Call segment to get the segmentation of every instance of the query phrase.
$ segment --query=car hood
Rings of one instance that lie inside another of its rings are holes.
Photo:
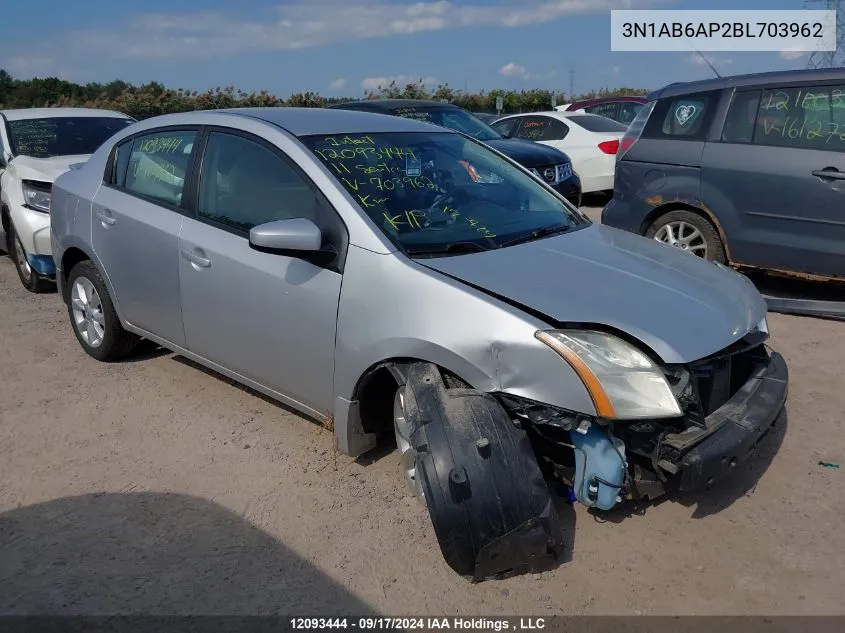
[[[519,139],[510,139],[504,138],[484,141],[488,145],[508,156],[525,167],[539,167],[570,162],[568,155],[557,149],[531,141]]]
[[[595,224],[572,232],[511,247],[472,254],[416,260],[422,265],[542,314],[559,323],[599,324],[620,330],[643,342],[667,363],[686,363],[706,357],[734,343],[756,328],[767,312],[765,301],[749,281],[739,274],[650,239],[602,225]]]
[[[14,157],[9,166],[20,180],[26,179],[52,183],[63,173],[69,170],[77,163],[85,163],[91,155],[60,156],[47,158],[36,158],[24,155]]]

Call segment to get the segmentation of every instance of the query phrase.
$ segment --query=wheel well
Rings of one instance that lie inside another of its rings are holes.
[[[90,260],[90,257],[85,252],[80,249],[72,246],[65,251],[62,257],[62,274],[66,280],[70,272],[74,266],[83,261]]]
[[[4,233],[8,234],[9,230],[9,225],[10,221],[8,209],[4,205],[0,211],[0,219],[2,222],[2,226]]]
[[[703,209],[683,202],[672,202],[654,208],[644,219],[640,227],[639,234],[644,235],[652,223],[661,216],[671,212],[680,210],[692,212],[710,223],[715,229],[721,240],[728,263],[731,261],[727,239],[720,224],[712,212]]]
[[[380,439],[385,435],[392,436],[393,428],[393,403],[397,387],[404,383],[408,367],[422,360],[403,358],[384,361],[369,369],[361,378],[356,389],[354,399],[358,401],[361,421],[364,432],[374,434]],[[470,388],[470,384],[448,370],[438,366],[445,383],[450,388],[463,387]]]

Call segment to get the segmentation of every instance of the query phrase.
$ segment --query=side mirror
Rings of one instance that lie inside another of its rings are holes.
[[[261,250],[284,252],[295,251],[299,253],[312,253],[320,251],[322,243],[322,235],[320,230],[312,221],[305,218],[293,218],[273,221],[253,227],[250,231],[249,240],[251,245]]]

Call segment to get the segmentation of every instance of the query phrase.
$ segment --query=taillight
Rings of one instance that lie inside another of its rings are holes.
[[[605,154],[616,154],[620,146],[620,140],[611,140],[609,141],[605,141],[598,144],[598,148]]]

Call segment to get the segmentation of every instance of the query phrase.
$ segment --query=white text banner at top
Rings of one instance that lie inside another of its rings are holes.
[[[836,50],[836,10],[611,10],[611,51],[743,52],[766,51],[778,52],[787,51],[804,52]]]

